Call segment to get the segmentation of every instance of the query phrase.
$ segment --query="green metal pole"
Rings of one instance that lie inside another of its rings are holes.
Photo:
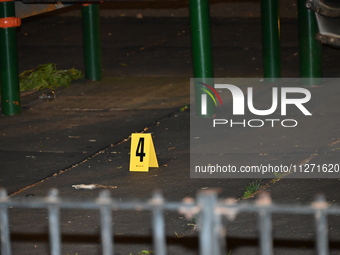
[[[99,8],[99,4],[90,4],[88,5],[83,5],[82,8],[83,37],[84,56],[85,74],[85,78],[89,80],[97,81],[102,78],[102,61],[100,39],[100,27]]]
[[[0,74],[1,96],[1,100],[2,110],[3,114],[9,116],[21,113],[20,100],[20,93],[19,78],[18,63],[16,29],[16,24],[11,27],[0,27]],[[10,17],[13,20],[15,16],[15,5],[14,1],[6,1],[4,2],[0,2],[0,19],[5,20],[7,24],[11,19],[5,19]]]
[[[304,0],[298,0],[298,13],[299,31],[300,71],[300,76],[303,78],[318,78],[322,77],[322,49],[321,44],[315,39],[318,29],[315,14],[313,11],[307,9],[305,5],[306,1]]]
[[[264,78],[276,78],[281,77],[281,63],[280,40],[280,28],[279,9],[279,5],[278,0],[261,0],[261,10],[262,32],[263,61],[263,68]]]
[[[207,83],[208,85],[213,86],[211,83],[213,76],[212,50],[211,43],[210,20],[210,15],[209,0],[190,0],[189,5],[190,10],[191,28],[192,45],[193,67],[193,73],[195,78],[200,78],[199,81],[203,83]],[[207,87],[199,83],[195,83],[196,115],[202,117],[210,117],[214,115],[215,111],[215,105],[213,99],[204,92],[207,88]],[[206,95],[207,103],[206,101],[207,110],[206,114],[202,116],[201,108],[202,98],[202,94]]]

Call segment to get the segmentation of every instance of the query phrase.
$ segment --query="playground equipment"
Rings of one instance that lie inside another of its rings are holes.
[[[15,2],[11,0],[0,0],[0,52],[1,56],[0,67],[0,74],[1,94],[2,112],[6,115],[14,115],[20,113],[20,97],[18,65],[17,53],[16,28],[21,25],[21,19],[15,15],[17,7],[20,17],[26,17],[49,11],[59,9],[68,6],[64,4],[48,4],[49,1],[39,1],[47,4],[32,4],[36,1],[28,1],[30,4],[24,4],[20,2]],[[100,80],[102,75],[100,38],[99,29],[99,7],[96,2],[95,4],[83,4],[82,8],[83,30],[83,40],[85,71],[85,78],[89,80]]]
[[[1,95],[2,113],[6,115],[20,114],[20,99],[16,32],[16,27],[21,26],[21,20],[16,15],[16,9],[21,18],[47,11],[58,9],[69,5],[59,3],[55,0],[25,0],[18,2],[11,0],[0,0],[0,73]],[[209,4],[209,0],[190,0],[189,4],[191,20],[192,47],[193,57],[193,68],[194,78],[213,78],[212,50],[211,46]],[[309,0],[306,4],[305,0],[297,0],[299,9],[299,30],[300,52],[300,73],[303,78],[321,77],[322,73],[321,64],[321,44],[315,38],[317,31],[317,25],[314,12],[305,7],[312,9],[308,4],[321,3],[325,1]],[[277,78],[281,76],[280,41],[280,29],[278,0],[261,0],[263,56],[263,68],[264,78]],[[99,4],[100,0],[95,0],[88,4],[84,1],[78,0],[67,0],[67,4],[82,3],[83,38],[85,73],[85,78],[89,80],[100,80],[102,75],[100,38],[99,33]],[[215,110],[213,102],[208,101],[208,116],[212,116]],[[161,2],[170,0],[157,0]],[[336,2],[328,0],[328,2]]]
[[[331,0],[310,0],[306,2],[306,7],[311,10],[316,12],[316,17],[318,25],[319,31],[318,36],[317,34],[317,39],[323,43],[335,46],[340,48],[340,5],[339,1]]]

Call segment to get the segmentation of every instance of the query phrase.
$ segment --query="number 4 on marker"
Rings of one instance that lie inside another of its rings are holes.
[[[144,137],[140,137],[139,140],[136,151],[136,157],[140,157],[140,162],[143,162],[143,158],[144,158],[146,154],[144,152]]]
[[[146,134],[134,133],[131,137],[130,161],[130,171],[134,171],[147,172],[149,171],[149,167],[158,167],[158,163],[154,146],[151,134]]]

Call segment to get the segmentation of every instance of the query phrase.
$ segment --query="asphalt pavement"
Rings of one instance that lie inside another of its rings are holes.
[[[225,179],[190,178],[190,78],[192,74],[189,17],[102,17],[101,24],[103,63],[103,80],[96,82],[81,80],[75,81],[70,87],[56,90],[54,101],[39,100],[42,91],[22,96],[22,114],[10,117],[0,116],[0,185],[6,188],[10,197],[27,199],[44,196],[50,188],[58,188],[60,196],[74,199],[95,198],[104,187],[109,188],[112,196],[123,201],[131,199],[148,199],[154,189],[161,189],[167,200],[178,201],[187,196],[194,197],[197,191],[209,188],[221,188],[220,196],[240,199],[244,193],[244,187],[256,179]],[[304,162],[319,164],[328,163],[339,164],[339,89],[334,85],[330,88],[314,87],[312,94],[320,97],[310,106],[320,119],[313,122],[301,120],[302,129],[297,132],[267,129],[258,132],[237,130],[233,131],[228,140],[233,146],[226,158],[231,162],[253,164],[264,162],[289,163],[297,164]],[[55,63],[59,69],[74,67],[83,71],[81,21],[79,17],[60,15],[44,15],[23,20],[23,24],[18,31],[18,46],[20,70],[34,69],[38,64]],[[212,30],[215,77],[262,77],[261,37],[260,19],[255,17],[213,17]],[[262,180],[261,190],[269,191],[275,203],[310,203],[318,193],[323,193],[331,204],[339,204],[339,178],[306,179],[284,178],[274,182],[269,179]],[[10,209],[10,223],[13,254],[45,254],[49,252],[46,215],[44,210]],[[98,237],[98,212],[66,209],[62,214],[63,254],[96,254],[100,251]],[[315,234],[312,217],[276,215],[273,222],[274,232],[275,254],[313,254]],[[150,214],[142,212],[114,212],[116,254],[137,254],[143,250],[153,250],[150,232]],[[255,215],[238,215],[235,221],[228,223],[228,240],[230,254],[257,254],[258,239]],[[166,218],[168,245],[168,254],[198,254],[196,232],[184,217],[175,213],[167,213]],[[135,132],[146,132],[152,134],[160,168],[151,168],[148,173],[129,172],[130,135]],[[298,46],[297,19],[285,17],[282,21],[282,72],[284,77],[298,77]],[[324,76],[335,78],[340,75],[338,64],[340,50],[324,46],[323,51]],[[336,216],[329,220],[331,254],[339,254],[340,225]],[[75,189],[73,185],[96,184],[98,189]],[[268,93],[269,88],[261,91]]]

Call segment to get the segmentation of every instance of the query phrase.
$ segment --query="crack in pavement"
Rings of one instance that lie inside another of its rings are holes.
[[[249,197],[245,198],[241,197],[236,200],[245,200],[250,198],[254,198],[257,195],[263,192],[266,192],[268,188],[272,187],[275,183],[284,179],[289,175],[293,173],[294,172],[288,172],[288,173],[281,177],[272,179],[268,181],[259,187],[260,188]],[[300,161],[296,166],[301,166],[307,164],[312,160],[318,156],[319,156],[319,151],[322,151],[322,149],[328,147],[332,147],[335,145],[340,143],[340,138],[337,138],[337,139],[323,146],[319,148],[321,149],[315,150],[315,152],[311,154],[306,158]]]

